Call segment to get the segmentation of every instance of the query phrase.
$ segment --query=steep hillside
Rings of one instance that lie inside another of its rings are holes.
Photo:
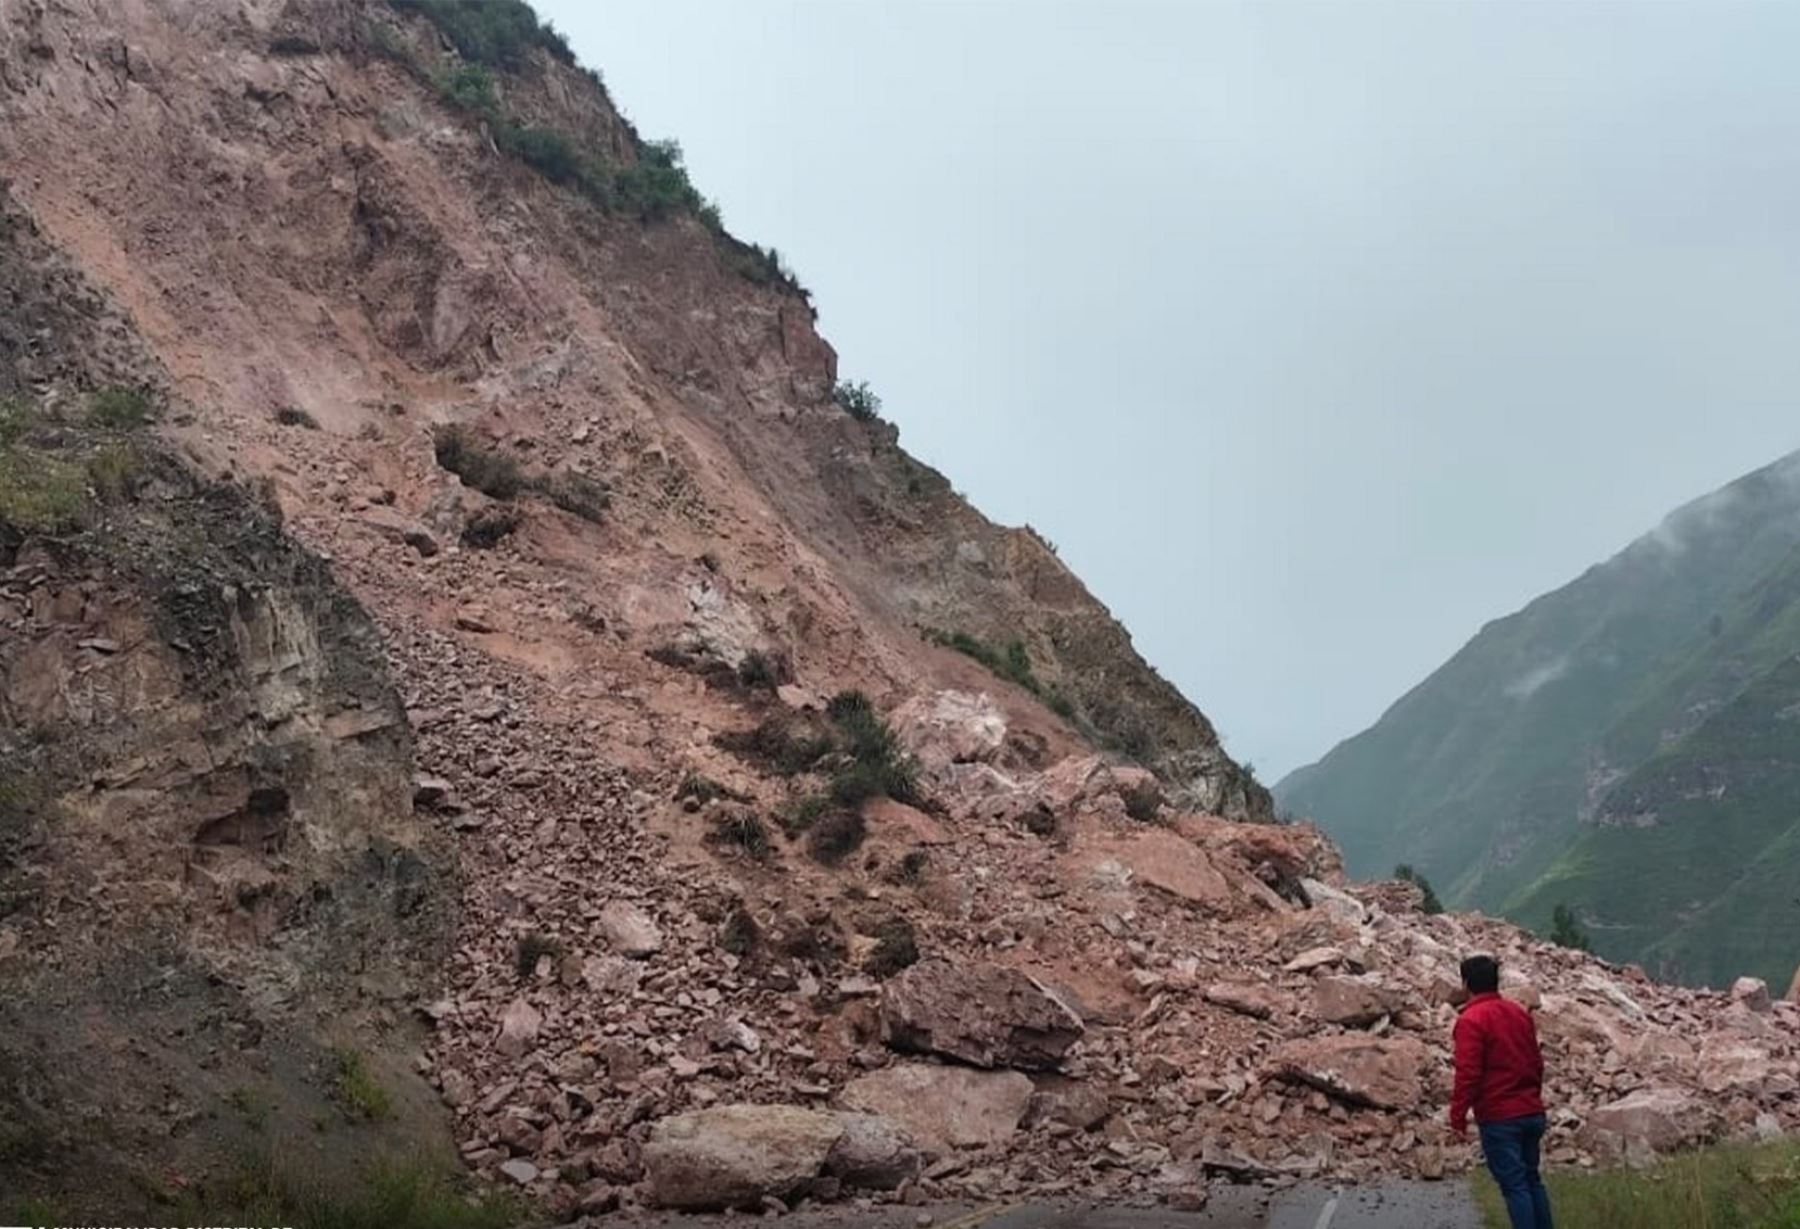
[[[1405,860],[1428,872],[1453,903],[1503,911],[1541,927],[1559,902],[1584,912],[1600,951],[1617,959],[1641,960],[1665,975],[1720,984],[1746,971],[1781,979],[1800,954],[1792,902],[1774,882],[1794,870],[1792,792],[1781,748],[1794,679],[1789,660],[1800,643],[1800,459],[1790,456],[1687,506],[1607,563],[1484,630],[1438,671],[1395,704],[1378,723],[1279,785],[1283,805],[1321,820],[1338,839],[1353,870],[1372,874]]]
[[[13,5],[0,25],[0,165],[11,185],[0,254],[0,902],[0,1220],[15,1192],[52,1199],[52,1223],[466,1223],[459,1196],[441,1216],[367,1207],[353,1217],[295,1213],[294,1184],[348,1198],[382,1152],[454,1150],[469,1175],[563,1221],[652,1206],[779,1210],[801,1200],[970,1201],[1032,1192],[1204,1203],[1208,1181],[1444,1173],[1464,1160],[1435,1146],[1457,955],[1481,947],[1507,960],[1511,992],[1541,1004],[1568,1126],[1558,1162],[1800,1125],[1800,1009],[1748,984],[1727,995],[1665,987],[1485,919],[1422,915],[1411,887],[1345,885],[1336,851],[1313,827],[1268,823],[1269,795],[1223,754],[1207,721],[1137,657],[1125,632],[1033,534],[989,524],[836,385],[835,359],[781,261],[726,234],[667,146],[642,142],[556,38],[516,3],[81,0]]]

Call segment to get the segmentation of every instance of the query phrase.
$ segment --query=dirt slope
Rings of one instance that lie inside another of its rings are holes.
[[[457,931],[429,993],[402,982],[369,989],[375,1002],[401,997],[436,1030],[420,1056],[471,1169],[571,1215],[638,1203],[823,1198],[870,1186],[906,1199],[1096,1187],[1194,1202],[1212,1175],[1441,1173],[1447,1160],[1429,1141],[1453,955],[1474,944],[1502,950],[1546,1000],[1571,1134],[1559,1157],[1644,1138],[1646,1120],[1599,1113],[1628,1093],[1717,1096],[1688,1120],[1712,1134],[1795,1120],[1791,1010],[1663,989],[1479,919],[1421,918],[1403,889],[1343,890],[1335,851],[1312,830],[1263,824],[1269,796],[1227,760],[1206,720],[1141,662],[1121,629],[1034,534],[990,525],[896,446],[890,430],[846,416],[829,398],[835,359],[794,290],[740,272],[739,251],[690,213],[653,221],[602,208],[495,148],[504,130],[449,109],[427,83],[459,67],[436,27],[377,4],[73,3],[19,7],[0,34],[0,164],[41,233],[118,306],[165,374],[170,408],[156,435],[201,473],[262,491],[374,621],[415,739],[419,782],[388,762],[370,815],[456,845],[457,886],[435,888]],[[498,80],[507,108],[629,166],[643,151],[592,80],[540,47]],[[1025,645],[1035,691],[921,636],[921,628]],[[867,692],[883,721],[826,699],[847,687]],[[1654,1049],[1630,1074],[1598,1054]],[[43,952],[24,944],[4,959],[33,970]]]

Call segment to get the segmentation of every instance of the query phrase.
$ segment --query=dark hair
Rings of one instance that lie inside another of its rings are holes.
[[[1487,955],[1476,955],[1464,959],[1460,966],[1461,978],[1466,988],[1473,994],[1497,992],[1499,985],[1499,965],[1496,959]]]

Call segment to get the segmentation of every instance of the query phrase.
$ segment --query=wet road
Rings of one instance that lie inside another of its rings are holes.
[[[931,1229],[1481,1229],[1482,1222],[1464,1182],[1419,1183],[1396,1182],[1372,1189],[1303,1185],[1275,1192],[1256,1187],[1215,1186],[1205,1210],[1188,1214],[1164,1210],[1031,1204],[929,1209]],[[779,1219],[782,1229],[916,1229],[921,1225],[921,1208],[836,1209],[800,1213]],[[667,1217],[641,1222],[667,1229],[716,1229],[729,1222],[717,1217]]]

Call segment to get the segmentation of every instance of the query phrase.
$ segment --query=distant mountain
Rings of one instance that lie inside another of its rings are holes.
[[[1719,983],[1748,972],[1784,985],[1800,954],[1800,456],[1796,453],[1685,506],[1613,558],[1504,619],[1489,624],[1447,663],[1395,703],[1376,724],[1280,782],[1276,797],[1287,810],[1317,818],[1340,843],[1353,873],[1380,874],[1405,861],[1424,871],[1453,906],[1485,908],[1544,929],[1556,904],[1574,906],[1603,956],[1643,962],[1654,973],[1695,983]]]

